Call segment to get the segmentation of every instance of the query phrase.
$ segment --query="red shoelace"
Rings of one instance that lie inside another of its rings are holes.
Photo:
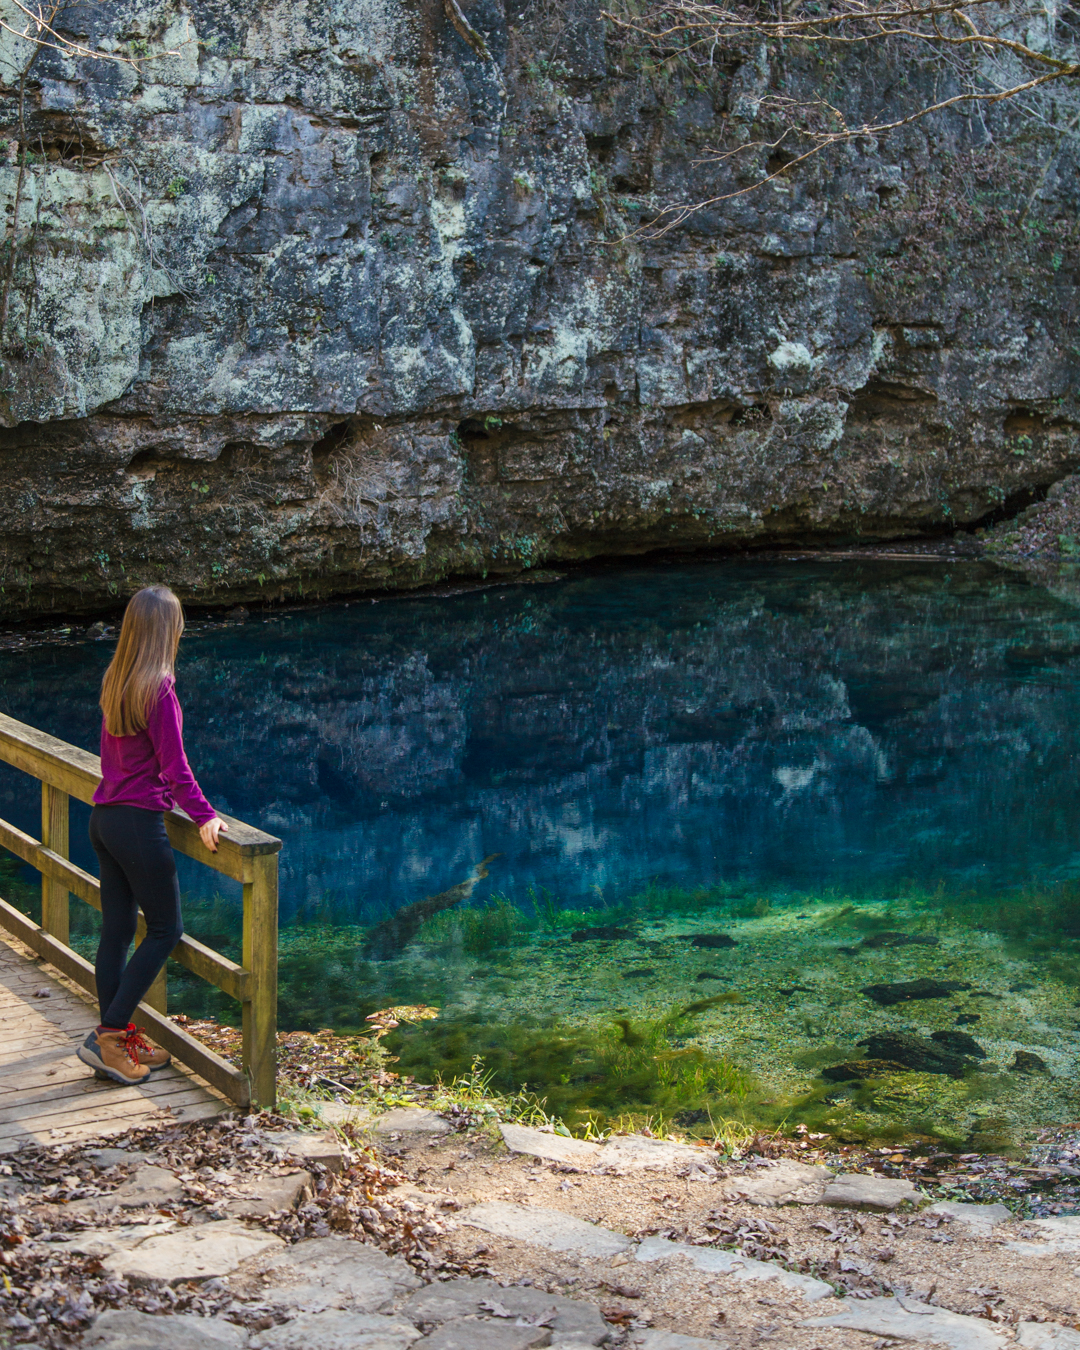
[[[152,1054],[154,1048],[144,1036],[141,1029],[136,1027],[134,1023],[129,1023],[122,1041],[129,1059],[135,1064],[139,1064],[138,1053],[141,1050]]]

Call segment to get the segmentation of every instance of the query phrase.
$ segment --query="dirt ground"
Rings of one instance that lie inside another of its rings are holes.
[[[485,1138],[465,1143],[458,1137],[433,1143],[398,1143],[385,1150],[425,1199],[443,1211],[499,1199],[552,1209],[635,1236],[659,1234],[680,1241],[737,1243],[746,1256],[780,1259],[785,1265],[839,1285],[851,1297],[899,1294],[1008,1327],[1022,1321],[1050,1321],[1073,1326],[1080,1322],[1080,1255],[1036,1256],[1011,1251],[1006,1243],[1036,1238],[1037,1231],[1018,1221],[982,1235],[961,1222],[923,1213],[872,1214],[812,1205],[769,1207],[719,1200],[717,1184],[660,1173],[618,1176],[570,1172],[565,1165],[511,1155]],[[485,1264],[499,1281],[520,1282],[597,1301],[609,1316],[620,1311],[635,1324],[721,1341],[741,1349],[771,1339],[796,1348],[866,1347],[875,1338],[859,1331],[801,1327],[802,1320],[836,1310],[834,1299],[809,1304],[770,1281],[739,1284],[727,1277],[701,1274],[682,1261],[643,1264],[621,1255],[607,1260],[585,1260],[459,1226],[438,1244],[449,1258]]]

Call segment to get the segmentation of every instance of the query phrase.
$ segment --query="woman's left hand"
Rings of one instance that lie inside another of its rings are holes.
[[[206,848],[212,852],[218,852],[218,838],[221,831],[228,832],[228,825],[219,818],[215,817],[199,827],[200,838]]]

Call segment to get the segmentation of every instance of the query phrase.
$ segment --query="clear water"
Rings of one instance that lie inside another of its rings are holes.
[[[1080,611],[1042,589],[984,564],[726,561],[597,569],[546,583],[374,600],[196,625],[184,641],[178,675],[190,759],[209,798],[220,809],[281,835],[282,919],[300,993],[283,1011],[296,1022],[355,1024],[384,997],[435,1001],[486,1027],[561,1017],[584,1027],[621,1012],[648,1019],[686,998],[717,992],[696,982],[705,955],[722,988],[761,977],[764,948],[776,947],[776,979],[815,987],[850,960],[822,942],[849,947],[876,924],[938,933],[940,944],[868,953],[853,986],[852,1009],[867,1008],[857,980],[884,972],[897,980],[945,970],[942,953],[955,938],[958,962],[989,941],[1013,984],[1021,962],[1054,1007],[1073,995],[1017,942],[1016,887],[1062,888],[1080,875]],[[71,636],[0,654],[0,709],[81,746],[97,746],[96,690],[112,644]],[[484,857],[497,854],[469,899],[378,960],[362,958],[363,928],[463,881]],[[223,943],[236,933],[236,900],[217,876],[185,861],[182,875],[196,932]],[[622,915],[649,948],[567,942],[578,911],[592,908],[594,925]],[[32,782],[0,769],[0,815],[33,831],[39,810]],[[501,918],[480,941],[450,919],[489,904],[501,895],[530,920],[518,930]],[[675,1037],[740,1059],[718,1010]],[[691,928],[745,933],[735,955],[685,950]],[[881,1013],[917,1030],[940,1012],[962,1017],[956,999]],[[560,971],[607,989],[596,1008],[555,992]],[[845,1042],[815,1014],[801,1017],[805,1046]],[[1001,894],[1015,897],[1000,923],[970,905]],[[644,953],[673,962],[652,976],[622,977]],[[93,859],[76,824],[74,855],[87,866]],[[1054,930],[1055,902],[1043,900],[1040,923]],[[1048,1015],[1016,1008],[1011,1027]],[[430,1048],[426,1067],[462,1052]],[[1067,917],[1056,939],[1059,955],[1070,943]],[[808,924],[818,934],[813,952],[803,949]],[[1044,1031],[1015,1044],[1051,1043]]]

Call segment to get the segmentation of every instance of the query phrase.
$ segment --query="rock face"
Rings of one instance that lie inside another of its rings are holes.
[[[516,571],[552,558],[801,537],[885,536],[966,522],[1063,477],[1077,464],[1077,410],[1071,338],[1078,260],[1064,233],[1080,191],[1068,139],[1020,125],[1015,108],[962,111],[802,163],[751,192],[742,191],[781,169],[759,109],[767,87],[843,104],[850,122],[908,113],[938,76],[904,56],[903,80],[883,52],[772,65],[742,52],[659,82],[605,29],[596,0],[546,6],[475,0],[468,12],[491,52],[478,55],[435,5],[264,0],[232,9],[203,0],[123,0],[64,12],[74,38],[130,61],[75,61],[3,34],[5,258],[0,415],[0,601],[7,613],[106,605],[136,584],[168,577],[186,596],[213,601],[413,584],[452,572]],[[652,242],[631,232],[667,204],[721,198]],[[23,127],[13,91],[26,71]],[[710,164],[708,150],[747,148]]]

